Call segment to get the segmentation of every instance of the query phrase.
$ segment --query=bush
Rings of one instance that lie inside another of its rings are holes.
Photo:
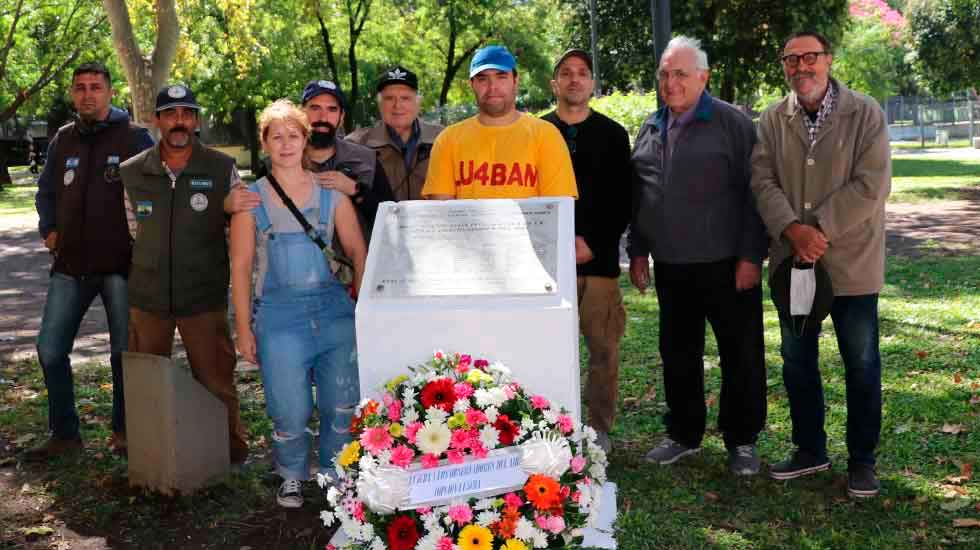
[[[656,93],[643,94],[631,93],[625,94],[617,91],[612,94],[593,99],[590,104],[594,110],[600,112],[623,125],[626,129],[631,140],[635,139],[643,122],[657,109]]]

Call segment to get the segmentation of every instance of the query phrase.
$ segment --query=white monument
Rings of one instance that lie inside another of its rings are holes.
[[[356,313],[357,342],[361,397],[378,396],[385,382],[406,372],[406,367],[426,362],[437,349],[503,362],[531,393],[539,393],[568,409],[576,420],[581,421],[578,321],[573,200],[567,196],[517,200],[408,201],[382,204],[378,210]],[[586,530],[583,547],[617,548],[611,532],[616,515],[615,484],[606,483],[597,528]],[[343,532],[339,530],[334,542],[343,541]]]
[[[356,313],[361,396],[377,396],[386,381],[406,371],[406,367],[426,362],[436,349],[504,362],[526,388],[566,407],[580,421],[579,343],[574,246],[574,203],[569,197],[513,200],[412,201],[382,204],[378,211]]]

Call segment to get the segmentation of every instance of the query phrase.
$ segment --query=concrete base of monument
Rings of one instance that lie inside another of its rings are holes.
[[[582,546],[583,549],[615,550],[617,546],[614,536],[614,523],[618,514],[616,499],[617,487],[615,483],[607,482],[603,485],[602,502],[596,527],[585,530]],[[329,543],[339,547],[349,542],[342,530],[338,530]]]

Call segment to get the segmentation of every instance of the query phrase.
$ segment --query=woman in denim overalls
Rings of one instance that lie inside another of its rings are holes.
[[[280,506],[295,508],[302,506],[301,482],[309,477],[309,454],[311,439],[307,427],[313,408],[311,378],[316,384],[320,426],[319,465],[321,473],[332,470],[332,458],[350,440],[349,425],[359,394],[355,341],[353,304],[346,288],[333,277],[321,249],[305,232],[265,177],[249,187],[262,198],[258,208],[234,215],[231,224],[232,293],[236,315],[237,347],[245,359],[260,365],[268,413],[274,423],[273,445],[278,472],[284,480],[276,496]],[[353,206],[344,194],[315,185],[312,173],[303,169],[302,157],[311,126],[305,114],[291,103],[282,99],[267,107],[260,116],[259,128],[263,149],[271,156],[272,173],[284,191],[326,243],[331,243],[334,228],[355,269],[355,295],[363,272],[366,248]],[[251,284],[254,265],[256,272],[253,303]]]

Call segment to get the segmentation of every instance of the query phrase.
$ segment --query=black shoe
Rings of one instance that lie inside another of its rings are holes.
[[[25,452],[25,459],[29,462],[38,462],[62,456],[76,453],[83,449],[83,445],[80,438],[70,439],[61,439],[51,436],[45,443],[30,449]]]
[[[796,450],[791,458],[770,466],[770,477],[777,480],[788,480],[830,469],[831,465],[829,459],[823,458],[818,458],[802,450]]]
[[[866,465],[854,465],[849,469],[847,490],[849,496],[855,498],[868,498],[878,496],[880,489],[880,483],[872,466]]]

